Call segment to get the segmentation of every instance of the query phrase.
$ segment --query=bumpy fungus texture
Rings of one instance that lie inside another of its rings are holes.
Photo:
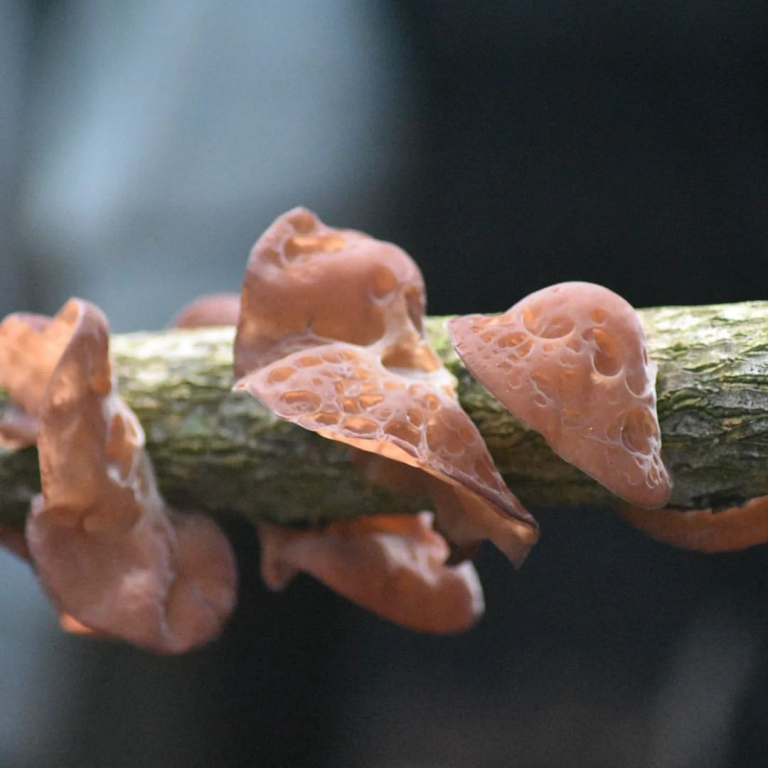
[[[651,510],[630,508],[623,511],[622,516],[633,525],[653,538],[681,548],[712,553],[742,550],[768,541],[768,495],[750,500],[743,506],[717,511],[710,509],[685,511],[672,509]]]
[[[233,326],[237,324],[240,311],[240,295],[236,293],[229,293],[225,292],[200,296],[187,304],[177,313],[171,324],[174,328],[186,328],[190,329],[209,326]]]
[[[366,347],[386,342],[384,352],[390,351],[392,365],[436,371],[441,363],[421,337],[425,304],[423,279],[415,263],[399,248],[356,231],[335,229],[325,225],[309,210],[296,208],[279,217],[257,241],[249,258],[242,289],[242,308],[235,344],[235,374],[242,376],[296,351],[339,341]]]
[[[472,315],[452,319],[447,326],[455,348],[471,373],[514,415],[528,427],[541,433],[556,453],[635,506],[651,508],[665,505],[672,487],[661,457],[661,436],[656,412],[655,365],[648,357],[644,333],[636,312],[625,300],[602,286],[570,281],[532,293],[503,314],[494,316]]]
[[[362,233],[329,228],[308,211],[298,208],[280,217],[259,240],[251,253],[243,285],[242,308],[235,345],[235,372],[243,377],[235,387],[250,392],[280,417],[327,437],[423,471],[422,488],[440,486],[440,492],[432,493],[436,508],[436,527],[453,545],[469,549],[488,537],[519,565],[538,536],[535,522],[502,482],[478,431],[457,403],[454,381],[423,336],[424,288],[420,272],[409,256],[392,244],[379,242]],[[413,485],[413,473],[406,473],[408,485]]]
[[[440,633],[458,632],[470,628],[483,613],[484,605],[482,591],[475,568],[468,561],[452,568],[446,565],[449,549],[444,539],[432,531],[432,514],[423,513],[416,515],[371,516],[332,524],[319,531],[292,530],[266,523],[259,524],[262,577],[271,589],[282,590],[299,571],[309,573],[341,595],[389,620],[416,631]]]
[[[64,344],[52,366],[49,357],[25,359],[24,366],[42,365],[17,381],[37,381],[40,400],[23,400],[16,384],[8,389],[12,398],[39,417],[38,445],[42,491],[33,501],[25,532],[30,558],[42,582],[63,614],[62,624],[121,639],[160,653],[179,653],[197,646],[216,636],[235,605],[236,575],[230,544],[212,521],[199,514],[178,514],[167,508],[157,490],[151,464],[144,450],[144,434],[135,416],[114,392],[108,353],[108,327],[102,312],[86,302],[70,300],[42,334],[52,327],[61,327]]]

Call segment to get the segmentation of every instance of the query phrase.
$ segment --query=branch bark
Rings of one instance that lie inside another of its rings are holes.
[[[232,392],[232,328],[119,335],[112,338],[112,348],[121,394],[143,422],[161,488],[169,502],[179,508],[235,511],[252,520],[261,518],[283,523],[313,522],[377,512],[423,509],[426,499],[400,499],[367,484],[352,466],[344,447],[276,419],[249,395]],[[665,461],[675,482],[671,504],[685,508],[740,504],[752,497],[768,494],[768,301],[728,305],[659,308],[639,311],[648,335],[649,350],[659,369],[657,384]],[[482,432],[505,479],[526,506],[596,504],[616,506],[620,502],[584,474],[559,459],[536,434],[523,428],[462,368],[443,329],[444,318],[430,318],[427,329],[435,348],[459,381],[461,402]],[[23,518],[30,496],[39,490],[36,451],[0,452],[0,523]],[[8,404],[0,390],[0,413]]]

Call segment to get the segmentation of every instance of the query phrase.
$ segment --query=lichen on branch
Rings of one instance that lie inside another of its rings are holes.
[[[110,342],[122,396],[142,421],[163,494],[174,507],[238,512],[253,520],[296,523],[338,519],[383,512],[414,511],[425,507],[425,499],[403,499],[368,484],[352,464],[346,448],[279,420],[245,393],[231,392],[233,328],[116,335]],[[740,504],[752,497],[768,494],[768,301],[725,305],[640,310],[651,355],[658,364],[657,390],[664,459],[674,482],[671,505],[687,508]],[[430,318],[427,328],[432,343],[449,369],[458,377],[461,402],[484,436],[507,483],[527,506],[619,503],[605,489],[555,455],[538,434],[525,429],[465,371],[453,351],[444,328],[445,318]],[[22,519],[31,495],[39,490],[36,451],[28,449],[15,452],[0,451],[0,522]],[[0,390],[0,414],[9,404]]]

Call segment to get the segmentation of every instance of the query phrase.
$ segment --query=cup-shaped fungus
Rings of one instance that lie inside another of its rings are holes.
[[[707,509],[697,510],[659,509],[649,510],[630,507],[622,511],[622,516],[641,531],[658,540],[681,548],[712,553],[742,550],[768,541],[768,495],[752,499],[743,505],[720,510]]]
[[[31,560],[44,587],[70,623],[162,653],[179,653],[198,646],[216,636],[235,605],[236,573],[230,545],[213,521],[199,514],[180,514],[168,508],[158,492],[150,460],[144,449],[144,433],[134,414],[115,393],[108,351],[108,325],[100,310],[86,302],[72,299],[39,335],[59,326],[58,355],[39,359],[40,369],[34,370],[38,358],[26,359],[27,376],[1,380],[14,400],[39,417],[38,444],[42,491],[33,501],[26,525],[26,540]],[[39,400],[24,400],[18,381],[37,381]]]
[[[646,509],[665,505],[670,495],[671,483],[661,458],[661,435],[656,411],[655,364],[648,358],[645,336],[637,314],[624,299],[604,287],[580,281],[551,286],[527,296],[505,313],[493,316],[471,315],[452,319],[447,325],[455,348],[471,373],[522,423],[541,434],[556,453],[629,502]]]
[[[422,470],[424,487],[429,487],[436,505],[436,527],[452,544],[468,549],[488,537],[519,565],[537,538],[536,523],[501,480],[479,432],[458,404],[453,379],[423,336],[424,286],[418,267],[403,250],[355,231],[331,229],[303,208],[283,214],[256,243],[249,260],[243,285],[242,308],[235,344],[235,371],[243,377],[235,387],[250,392],[280,417],[326,437]],[[441,490],[431,492],[434,478]]]
[[[259,524],[262,575],[266,584],[273,589],[283,589],[298,571],[309,573],[341,595],[391,621],[417,631],[440,633],[465,631],[482,615],[484,607],[482,590],[476,571],[469,561],[454,567],[446,565],[449,553],[447,542],[432,530],[432,516],[429,512],[416,515],[378,515],[333,523],[320,530],[293,530],[267,523]]]

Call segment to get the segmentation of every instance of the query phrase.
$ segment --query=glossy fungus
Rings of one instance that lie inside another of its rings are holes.
[[[455,348],[471,373],[524,425],[541,433],[555,452],[630,503],[647,508],[663,506],[670,496],[671,483],[661,458],[661,435],[656,412],[655,365],[648,357],[645,336],[636,312],[625,300],[604,287],[584,282],[572,282],[551,286],[527,296],[502,315],[471,315],[452,319],[447,325]]]
[[[11,401],[0,423],[0,448],[17,449],[34,445],[37,439],[39,409],[51,374],[71,334],[73,317],[62,311],[54,320],[41,315],[26,313],[15,313],[7,316],[0,324],[0,387],[8,391]]]
[[[430,490],[436,509],[436,527],[455,547],[469,549],[488,537],[519,565],[538,536],[535,522],[501,480],[479,432],[458,404],[454,381],[423,336],[424,288],[419,270],[403,250],[355,231],[331,229],[305,209],[295,209],[280,217],[259,240],[251,253],[243,285],[242,310],[235,345],[235,370],[242,377],[235,388],[250,392],[280,417],[326,437],[422,471],[421,483]],[[413,484],[412,472],[406,482]]]
[[[331,524],[320,530],[293,530],[267,523],[258,524],[261,547],[261,567],[264,580],[272,589],[283,589],[298,571],[310,574],[343,596],[384,618],[411,629],[424,632],[448,633],[466,630],[482,615],[484,607],[481,585],[473,565],[469,561],[453,567],[445,565],[450,551],[444,539],[432,530],[432,514],[422,513],[418,515],[392,515],[370,516]]]
[[[2,381],[12,398],[39,419],[38,444],[42,493],[33,500],[26,526],[26,543],[35,571],[62,613],[67,614],[73,624],[162,653],[179,653],[201,644],[217,635],[235,603],[236,575],[230,544],[212,521],[202,515],[176,513],[167,507],[157,491],[152,467],[144,448],[144,433],[137,419],[113,390],[113,378],[108,353],[108,322],[94,305],[72,299],[43,330],[32,329],[31,347],[49,350],[50,354],[20,356],[15,363],[26,370]],[[23,397],[24,381],[36,383]],[[58,330],[55,345],[49,343],[53,328]]]
[[[296,208],[279,217],[258,240],[251,252],[242,286],[242,308],[235,344],[235,374],[240,377],[295,351],[340,341],[367,347],[386,339],[393,352],[402,355],[402,365],[432,370],[441,365],[421,338],[424,309],[424,284],[420,272],[408,255],[395,245],[375,240],[361,232],[329,228],[308,210]]]
[[[697,510],[658,509],[654,510],[631,508],[622,511],[622,516],[641,531],[658,540],[681,548],[712,553],[742,550],[768,541],[768,495],[752,499],[741,506],[718,510],[709,509]]]

